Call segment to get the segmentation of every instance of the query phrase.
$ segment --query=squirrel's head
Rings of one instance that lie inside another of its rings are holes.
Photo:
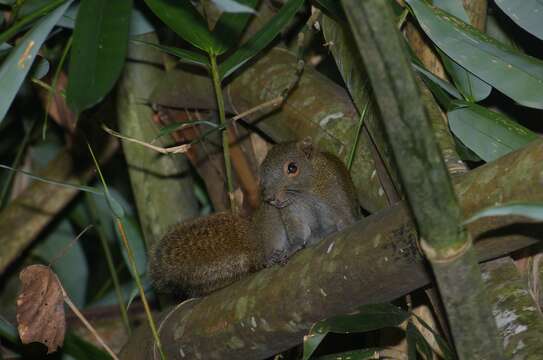
[[[289,205],[295,197],[302,196],[310,189],[315,170],[311,161],[315,151],[310,137],[298,142],[289,142],[276,145],[270,150],[262,164],[260,170],[261,188],[263,200],[276,207],[281,208]]]

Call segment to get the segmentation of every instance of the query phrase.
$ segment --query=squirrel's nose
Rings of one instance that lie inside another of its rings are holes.
[[[288,198],[287,197],[286,191],[278,191],[277,193],[269,194],[265,197],[265,201],[274,206],[278,208],[286,207]]]

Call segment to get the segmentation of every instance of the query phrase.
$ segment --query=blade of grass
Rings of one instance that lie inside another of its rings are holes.
[[[105,255],[108,268],[111,278],[118,303],[122,321],[128,336],[131,334],[131,329],[126,309],[124,305],[125,302],[115,266],[114,267],[113,259],[106,236],[103,229],[103,224],[100,224],[97,212],[97,207],[94,199],[87,194],[85,198],[87,204],[92,218],[95,223],[98,236]]]
[[[19,146],[18,150],[12,165],[12,168],[17,168],[19,165],[23,154],[26,149],[33,129],[36,122],[35,118],[31,123],[30,127],[27,130],[24,136],[22,141]],[[6,197],[11,186],[11,185],[15,172],[11,170],[4,184],[0,197],[0,207],[4,207],[6,201]]]
[[[122,241],[127,253],[130,265],[135,280],[140,293],[140,297],[142,301],[145,310],[149,325],[155,341],[155,344],[159,351],[162,360],[166,360],[166,357],[163,351],[159,335],[157,331],[156,324],[151,312],[149,304],[145,295],[145,291],[141,281],[133,252],[129,242],[121,219],[124,217],[124,210],[120,217],[117,211],[111,206],[112,214],[115,218],[114,220]],[[109,204],[114,203],[109,199],[110,194],[106,183],[100,168],[99,164],[89,143],[87,143],[91,155],[99,178],[104,187],[104,191]]]
[[[220,79],[223,80],[256,55],[260,51],[272,42],[275,38],[284,28],[302,6],[305,0],[289,0],[269,22],[265,25],[250,39],[240,47],[224,61],[220,64],[219,69]]]

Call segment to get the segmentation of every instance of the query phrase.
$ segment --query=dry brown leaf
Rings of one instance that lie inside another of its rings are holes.
[[[23,269],[20,273],[20,279],[22,283],[22,288],[17,300],[17,318],[19,335],[23,344],[34,342],[39,342],[47,346],[49,354],[55,351],[61,346],[64,340],[66,325],[64,309],[64,300],[63,291],[57,276],[49,267],[42,265],[32,265]]]

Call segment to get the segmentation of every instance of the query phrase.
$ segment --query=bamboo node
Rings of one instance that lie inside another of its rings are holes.
[[[471,236],[467,235],[468,239],[461,247],[457,248],[450,248],[443,251],[438,251],[428,243],[425,239],[421,237],[419,245],[421,250],[429,261],[433,263],[448,263],[454,261],[462,256],[470,249],[472,245],[472,241]]]

